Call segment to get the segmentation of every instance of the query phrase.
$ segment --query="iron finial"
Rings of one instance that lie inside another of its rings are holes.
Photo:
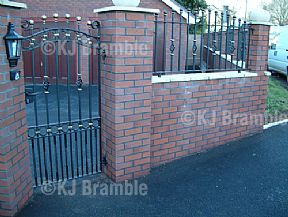
[[[44,15],[40,18],[44,21],[48,18],[46,17],[48,16]]]

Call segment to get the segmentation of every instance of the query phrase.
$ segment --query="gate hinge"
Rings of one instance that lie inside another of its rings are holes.
[[[103,48],[102,53],[101,57],[102,55],[102,59],[105,63],[105,61],[107,57],[106,50],[104,49]]]
[[[106,166],[108,165],[107,157],[105,155],[102,159],[102,163],[105,167]]]

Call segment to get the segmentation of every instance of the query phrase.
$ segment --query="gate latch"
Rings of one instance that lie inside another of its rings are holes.
[[[29,104],[34,102],[37,95],[41,94],[41,92],[33,92],[33,89],[31,88],[25,88],[25,100],[26,104]]]

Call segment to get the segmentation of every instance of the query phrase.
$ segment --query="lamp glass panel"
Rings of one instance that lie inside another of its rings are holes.
[[[21,42],[19,39],[17,42],[17,57],[20,57],[21,53]]]
[[[12,49],[11,54],[12,52],[12,57],[17,57],[17,49],[18,51],[17,47],[18,48],[17,44],[18,44],[16,40],[12,41],[12,46],[11,47]]]

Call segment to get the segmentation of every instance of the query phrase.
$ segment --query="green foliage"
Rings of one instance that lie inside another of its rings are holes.
[[[207,9],[207,4],[205,0],[175,0],[179,3],[185,7],[185,8],[190,9],[193,11],[194,10],[200,10],[204,9],[203,10]]]
[[[269,80],[269,89],[268,93],[267,104],[266,113],[273,116],[274,115],[278,113],[279,114],[287,114],[288,112],[288,89],[286,81],[281,80],[273,77],[272,76]]]

